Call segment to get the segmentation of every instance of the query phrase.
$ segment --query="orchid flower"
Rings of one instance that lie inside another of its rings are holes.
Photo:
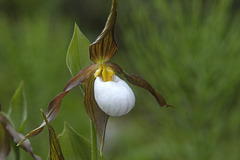
[[[133,107],[135,103],[135,97],[133,92],[126,82],[119,78],[116,74],[122,74],[127,80],[129,82],[139,87],[141,87],[149,91],[155,98],[160,105],[161,106],[169,106],[161,95],[155,91],[151,85],[145,80],[139,76],[129,74],[123,71],[119,65],[109,62],[109,61],[115,54],[118,48],[114,38],[114,26],[116,21],[117,13],[116,11],[118,0],[113,0],[112,7],[107,21],[105,27],[102,32],[95,41],[90,45],[89,49],[90,55],[90,59],[94,63],[83,69],[74,77],[70,79],[64,88],[64,90],[53,99],[50,103],[47,110],[46,115],[48,122],[52,121],[57,115],[63,98],[69,91],[75,87],[83,84],[85,93],[84,98],[84,105],[87,113],[93,123],[101,145],[101,150],[103,147],[106,127],[109,116],[120,116],[128,113]],[[46,124],[45,120],[39,127],[35,129],[28,133],[25,137],[20,143],[27,139],[40,133]]]

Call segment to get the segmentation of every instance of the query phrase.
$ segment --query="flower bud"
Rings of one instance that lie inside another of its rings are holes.
[[[133,92],[126,82],[122,80],[118,77],[115,74],[112,81],[110,81],[104,82],[102,78],[98,77],[96,77],[94,84],[94,96],[97,103],[100,108],[107,114],[111,116],[119,116],[127,114],[133,107],[135,104],[135,97]]]

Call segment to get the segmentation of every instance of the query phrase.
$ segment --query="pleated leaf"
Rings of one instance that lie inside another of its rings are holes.
[[[94,64],[93,64],[82,70],[74,77],[70,79],[64,88],[63,92],[62,92],[59,94],[49,103],[46,114],[47,119],[49,122],[55,119],[59,111],[62,100],[67,93],[72,89],[77,86],[80,85],[89,77],[94,73],[96,69],[96,65]],[[18,145],[19,145],[24,141],[29,138],[34,136],[40,133],[46,124],[45,120],[39,127],[29,132],[24,138]]]
[[[74,76],[82,69],[88,66],[91,62],[89,56],[89,49],[90,43],[86,37],[83,34],[78,27],[76,23],[75,25],[74,32],[67,52],[66,61],[68,67],[72,76]]]
[[[50,159],[53,160],[64,160],[64,156],[63,156],[60,144],[57,136],[54,129],[49,123],[46,116],[42,110],[42,115],[45,121],[48,128],[49,137],[50,149]]]
[[[27,105],[23,88],[23,82],[21,82],[19,86],[15,92],[11,100],[10,107],[8,112],[8,116],[11,121],[13,124],[14,128],[20,132],[22,132],[24,124],[27,118]]]
[[[89,78],[88,78],[84,84],[84,89],[85,93],[84,100],[84,104],[86,111],[88,115],[92,121],[100,142],[100,152],[102,153],[103,148],[104,144],[105,135],[106,127],[109,116],[100,109],[95,100],[94,95],[94,81],[95,79],[93,75]]]
[[[59,140],[62,150],[63,153],[66,159],[73,160],[91,160],[91,145],[90,141],[85,138],[77,133],[73,128],[66,123],[65,122],[63,131],[59,136]],[[105,159],[105,158],[98,156],[98,160],[102,160]]]
[[[100,63],[108,61],[114,56],[118,48],[114,38],[114,28],[116,20],[117,14],[117,10],[116,12],[118,0],[113,0],[112,5],[112,6],[108,19],[102,32],[98,37],[95,42],[93,42],[90,46],[89,51],[90,49],[90,59],[95,63]]]
[[[66,158],[66,159],[77,160],[90,160],[91,158],[91,145],[89,141],[83,137],[78,134],[77,133],[77,132],[72,129],[69,125],[65,123],[64,126],[63,132],[59,135],[59,141],[62,147],[62,150]]]

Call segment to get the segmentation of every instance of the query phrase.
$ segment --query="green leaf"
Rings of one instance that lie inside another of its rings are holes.
[[[78,27],[76,23],[75,25],[74,31],[67,53],[66,62],[72,76],[74,76],[82,69],[86,67],[91,63],[89,57],[89,49],[90,43],[88,40],[82,33]]]
[[[62,150],[64,155],[66,159],[73,160],[91,160],[91,145],[90,141],[80,135],[67,124],[65,122],[63,133],[60,135],[59,136],[60,145],[62,146]],[[105,158],[98,156],[98,160],[104,160]],[[99,151],[98,152],[99,154]]]
[[[49,123],[46,116],[42,110],[42,114],[48,128],[49,135],[50,149],[50,159],[53,160],[64,160],[64,159],[61,149],[57,136],[53,128]]]
[[[23,82],[21,82],[19,86],[15,92],[11,100],[10,107],[8,113],[8,117],[11,121],[14,124],[12,124],[16,130],[17,130],[21,133],[23,129],[24,124],[27,118],[27,105],[23,88]]]

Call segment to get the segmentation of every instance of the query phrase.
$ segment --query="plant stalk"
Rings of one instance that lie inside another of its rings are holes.
[[[97,138],[93,122],[91,120],[91,160],[97,160]]]

